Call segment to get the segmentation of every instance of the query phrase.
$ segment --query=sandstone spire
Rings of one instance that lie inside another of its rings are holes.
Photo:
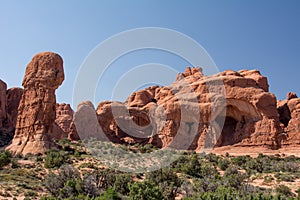
[[[56,116],[56,100],[55,91],[62,83],[64,79],[63,61],[61,57],[57,54],[49,52],[43,52],[34,56],[32,60],[27,66],[23,82],[24,91],[18,108],[18,115],[15,134],[12,143],[8,148],[12,153],[20,153],[22,154],[31,153],[35,154],[42,153],[53,145],[52,140],[52,129]]]

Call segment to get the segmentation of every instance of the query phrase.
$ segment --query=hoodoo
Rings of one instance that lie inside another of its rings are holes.
[[[27,66],[24,78],[22,84],[24,89],[18,109],[18,116],[17,118],[15,135],[11,144],[8,148],[11,152],[15,154],[19,153],[24,154],[31,153],[35,154],[42,153],[47,149],[51,148],[52,144],[53,124],[56,118],[56,100],[55,91],[62,83],[64,79],[63,60],[58,54],[50,52],[44,52],[35,55],[31,61]]]

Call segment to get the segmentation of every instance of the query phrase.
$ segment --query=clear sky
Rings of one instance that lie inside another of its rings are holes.
[[[238,70],[243,69],[258,69],[269,79],[270,89],[280,99],[284,99],[288,91],[293,91],[300,95],[300,4],[300,0],[230,0],[226,1],[218,0],[189,0],[185,1],[173,0],[109,0],[105,1],[101,0],[54,0],[50,1],[30,0],[23,1],[7,0],[1,0],[0,5],[0,78],[7,83],[9,87],[21,86],[26,66],[34,54],[43,51],[53,51],[59,53],[64,58],[65,80],[62,86],[57,90],[57,101],[71,103],[72,99],[73,86],[78,70],[89,52],[101,42],[113,35],[129,29],[144,27],[160,27],[172,29],[183,33],[194,39],[205,48],[215,62],[221,72],[226,69]],[[182,72],[186,66],[184,62],[165,53],[153,52],[149,51],[146,56],[139,56],[139,53],[124,60],[124,65],[154,62],[171,65]],[[96,101],[111,98],[105,91],[97,91]],[[116,68],[109,73],[116,74],[123,62],[115,62]],[[109,84],[107,90],[111,89]]]

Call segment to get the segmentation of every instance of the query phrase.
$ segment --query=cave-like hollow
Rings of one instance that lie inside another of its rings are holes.
[[[219,139],[219,146],[223,146],[232,145],[236,143],[237,141],[234,140],[234,136],[236,129],[236,128],[238,121],[232,117],[226,116],[225,119],[224,125],[220,136]]]
[[[261,116],[255,107],[251,103],[244,101],[233,99],[227,99],[226,111],[221,112],[222,114],[216,117],[216,121],[220,128],[221,132],[214,147],[219,147],[237,144],[237,143],[241,142],[244,138],[248,137],[252,133],[240,135],[245,131],[244,127],[251,122],[260,120]]]

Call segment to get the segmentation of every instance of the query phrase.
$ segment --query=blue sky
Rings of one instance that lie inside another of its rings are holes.
[[[172,0],[133,0],[129,1],[97,0],[82,1],[77,0],[27,1],[2,0],[0,4],[0,78],[7,83],[9,87],[20,86],[23,78],[26,66],[34,54],[43,51],[53,51],[59,53],[64,58],[65,80],[63,84],[57,91],[57,101],[71,103],[74,82],[79,69],[84,60],[92,49],[109,37],[129,29],[145,27],[160,27],[172,29],[183,33],[194,39],[205,48],[221,71],[228,69],[236,70],[245,69],[258,69],[269,79],[270,89],[280,99],[284,99],[288,91],[294,91],[300,95],[299,87],[300,83],[299,75],[300,69],[300,1],[296,0],[277,1],[273,0],[230,0],[226,1],[206,0],[190,0],[186,1]],[[164,52],[145,51],[142,56],[139,52],[134,55],[114,63],[114,69],[108,71],[107,80],[117,74],[122,65],[126,66],[154,62],[170,65],[179,71],[183,71],[186,66],[186,62]],[[113,83],[109,83],[104,91],[97,91],[95,103],[101,100],[110,98],[109,92]]]

